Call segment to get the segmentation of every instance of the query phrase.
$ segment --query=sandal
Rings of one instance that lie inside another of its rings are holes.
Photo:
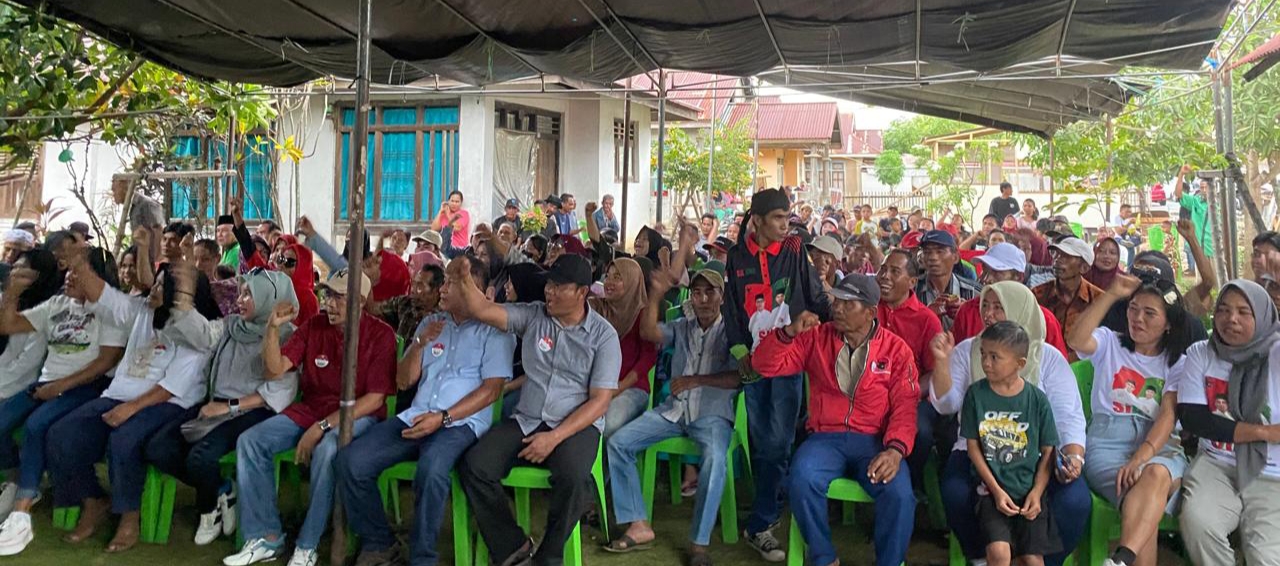
[[[603,547],[604,550],[611,553],[622,554],[637,551],[649,550],[653,545],[653,541],[649,541],[644,543],[638,543],[628,535],[624,534]]]

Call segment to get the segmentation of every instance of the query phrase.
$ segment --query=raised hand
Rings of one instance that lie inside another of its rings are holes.
[[[33,285],[38,279],[39,273],[32,269],[23,267],[13,269],[10,274],[7,288],[7,292],[13,295],[18,295]]]
[[[1123,299],[1132,296],[1140,287],[1142,283],[1139,278],[1130,274],[1118,272],[1112,283],[1106,291],[1114,297]]]
[[[590,201],[585,204],[584,208],[584,212],[589,216],[594,214],[594,213],[599,207],[597,203],[593,201]]]
[[[784,330],[790,336],[795,337],[802,333],[817,327],[821,324],[821,320],[816,314],[806,310],[798,315]]]
[[[243,205],[243,197],[237,195],[232,197],[228,201],[228,212],[238,223],[242,223],[244,206]]]
[[[682,217],[678,228],[679,232],[678,241],[681,250],[691,249],[700,239],[698,229],[695,225],[685,222]]]
[[[423,344],[433,341],[440,336],[444,328],[444,320],[435,320],[426,325],[422,329],[414,338],[418,343]]]
[[[948,360],[955,348],[955,343],[953,335],[949,332],[944,332],[937,335],[930,341],[929,348],[936,361],[941,362]]]
[[[273,327],[277,328],[293,320],[297,315],[297,308],[291,302],[285,301],[281,301],[273,309],[269,323]]]
[[[308,237],[314,236],[316,232],[314,226],[307,216],[303,215],[298,220],[296,232]]]
[[[1186,240],[1195,240],[1195,227],[1191,220],[1187,218],[1182,218],[1177,221],[1176,227],[1179,234]]]
[[[151,235],[151,230],[144,226],[135,227],[135,228],[132,234],[132,240],[133,244],[140,248],[150,249]]]

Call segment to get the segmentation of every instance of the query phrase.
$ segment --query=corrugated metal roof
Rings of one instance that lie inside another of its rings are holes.
[[[713,111],[718,118],[723,118],[725,110],[740,85],[740,78],[707,73],[678,71],[667,73],[668,100],[698,110],[698,121],[709,121]],[[630,78],[633,89],[656,89],[656,85],[646,73]],[[615,84],[622,84],[622,80]]]
[[[753,104],[747,103],[734,104],[727,123],[734,124],[747,119],[749,127],[758,127],[758,137],[761,141],[788,140],[823,142],[831,142],[835,133],[838,110],[836,102],[786,103],[760,103],[759,107],[758,118]]]
[[[845,152],[854,155],[879,155],[883,150],[883,131],[879,130],[855,130],[852,134],[845,136],[849,143]]]

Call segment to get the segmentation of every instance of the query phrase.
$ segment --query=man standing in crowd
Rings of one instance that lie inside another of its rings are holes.
[[[1016,199],[1012,197],[1013,191],[1012,185],[1009,182],[1005,181],[1000,183],[1000,190],[1001,196],[992,199],[989,209],[989,214],[996,216],[998,226],[1003,226],[1006,216],[1017,215],[1019,211],[1019,205]]]
[[[909,455],[909,468],[913,484],[923,490],[923,470],[933,444],[934,428],[938,415],[924,395],[934,368],[934,358],[929,349],[929,341],[943,331],[940,318],[917,299],[914,290],[923,272],[911,252],[895,248],[885,256],[875,279],[881,295],[875,315],[881,327],[901,338],[909,347],[919,373],[922,395],[917,410],[915,448]]]
[[[1205,199],[1210,189],[1210,180],[1201,178],[1198,182],[1198,189],[1190,193],[1185,192],[1185,177],[1193,171],[1189,165],[1183,165],[1179,172],[1174,191],[1174,198],[1190,217],[1195,227],[1195,238],[1199,242],[1205,257],[1212,259],[1215,255],[1212,236],[1212,220],[1209,216],[1207,203]],[[1195,275],[1196,261],[1188,244],[1184,244],[1187,258],[1187,264],[1184,274],[1190,276]]]
[[[474,320],[522,337],[521,356],[526,377],[513,418],[497,424],[465,454],[460,469],[461,480],[482,535],[497,565],[528,564],[561,565],[565,543],[587,508],[594,489],[590,473],[597,454],[606,411],[616,389],[621,368],[621,354],[617,333],[606,319],[587,306],[586,300],[592,280],[592,269],[586,258],[568,253],[556,260],[547,273],[546,303],[495,304],[484,297],[469,274],[469,259],[462,257],[454,261],[465,264],[457,269],[468,273],[458,289],[465,313]],[[515,464],[522,463],[548,467],[551,487],[545,534],[537,548],[513,518],[506,491],[501,482]]]
[[[613,195],[605,194],[601,200],[601,208],[594,213],[594,217],[598,230],[602,233],[611,231],[617,234],[621,234],[621,229],[619,220],[614,211],[614,206],[615,200]]]
[[[395,539],[378,493],[378,477],[385,469],[403,461],[416,460],[414,519],[409,538],[412,564],[435,564],[440,557],[436,544],[450,492],[450,475],[458,459],[492,424],[492,407],[512,374],[515,337],[466,316],[461,298],[452,289],[471,283],[479,293],[487,286],[487,265],[462,261],[452,268],[442,290],[444,311],[423,319],[397,366],[398,389],[418,388],[411,404],[401,413],[375,425],[341,452],[336,463],[339,492],[348,515],[350,528],[360,537],[361,550],[356,564],[374,566],[394,564],[396,559]],[[469,267],[471,277],[462,278],[459,267]]]
[[[982,287],[975,281],[956,273],[956,266],[959,260],[955,238],[944,230],[934,230],[924,234],[920,241],[921,255],[926,276],[917,284],[916,294],[920,301],[939,317],[944,329],[950,329],[956,312],[963,302],[978,296]]]
[[[1083,275],[1091,266],[1094,258],[1092,247],[1079,238],[1069,237],[1049,246],[1054,262],[1055,280],[1036,286],[1033,291],[1039,304],[1050,310],[1063,328],[1071,329],[1077,319],[1092,302],[1105,291],[1084,279]],[[1078,361],[1074,351],[1070,351],[1068,357],[1069,362]]]
[[[521,222],[519,216],[519,199],[511,198],[506,201],[504,208],[504,214],[496,218],[492,223],[491,227],[493,232],[498,232],[503,225],[509,224],[513,226],[517,234],[521,229]]]
[[[578,223],[575,212],[576,206],[576,199],[571,193],[563,193],[559,199],[559,210],[554,217],[556,221],[559,233],[572,236],[578,235],[582,230],[578,227]]]
[[[360,436],[385,413],[385,397],[395,393],[396,342],[391,328],[362,309],[374,285],[361,272],[338,269],[331,273],[323,286],[325,314],[302,323],[282,348],[278,336],[280,326],[296,317],[296,307],[283,302],[273,311],[261,346],[266,379],[275,379],[292,370],[299,370],[300,398],[280,414],[263,421],[240,436],[237,443],[237,463],[238,507],[245,543],[240,551],[223,559],[224,566],[242,566],[275,559],[284,552],[285,534],[279,515],[274,478],[275,456],[294,447],[296,464],[310,466],[311,497],[289,566],[316,566],[317,548],[328,524],[335,492],[334,463],[338,450],[338,431],[348,300],[359,303],[359,340],[352,430],[353,438]],[[347,297],[348,277],[360,277],[360,296]]]
[[[824,565],[839,564],[829,525],[827,492],[832,480],[850,475],[875,500],[874,546],[877,566],[896,566],[904,562],[914,525],[916,502],[908,473],[900,473],[902,461],[911,453],[916,432],[916,409],[920,399],[919,377],[910,348],[897,335],[879,326],[876,315],[881,289],[873,277],[857,274],[847,276],[830,293],[834,300],[832,322],[821,323],[817,314],[801,312],[790,325],[767,333],[758,350],[760,370],[767,375],[806,372],[810,381],[808,429],[811,434],[796,451],[788,491],[794,518],[809,548],[805,564]]]
[[[700,239],[696,246],[697,251],[703,251],[707,245],[715,241],[718,234],[718,219],[714,213],[708,212],[702,215],[700,221],[700,231],[699,229]]]
[[[227,265],[238,271],[240,261],[239,244],[234,234],[235,221],[233,215],[227,214],[218,217],[215,233],[215,238],[223,253],[222,258],[218,265]]]
[[[798,236],[787,236],[790,202],[785,193],[774,188],[754,194],[748,212],[752,229],[741,243],[730,249],[726,271],[728,278],[723,312],[729,344],[744,376],[747,412],[753,416],[749,421],[749,436],[756,490],[751,511],[745,525],[744,539],[769,562],[785,561],[785,552],[772,533],[781,515],[780,499],[786,480],[803,394],[803,377],[798,373],[761,380],[753,365],[752,348],[772,329],[791,320],[771,315],[775,309],[788,314],[810,311],[825,319],[829,317],[830,302]],[[753,324],[758,316],[765,324]]]

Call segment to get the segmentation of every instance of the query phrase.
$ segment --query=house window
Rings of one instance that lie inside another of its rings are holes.
[[[845,185],[845,163],[838,161],[833,161],[831,164],[831,188],[839,190],[843,190]]]
[[[527,132],[536,134],[536,161],[534,168],[533,198],[540,199],[550,195],[559,193],[559,161],[562,117],[560,113],[498,101],[495,105],[495,128]]]
[[[364,218],[372,222],[419,223],[430,221],[450,192],[457,189],[458,169],[458,130],[459,110],[457,106],[400,106],[387,105],[374,107],[369,114],[369,134],[366,147],[367,170]],[[337,128],[340,136],[338,151],[337,219],[347,220],[348,187],[351,169],[354,165],[350,151],[355,115],[354,109],[347,107],[339,110],[341,121]]]
[[[627,165],[629,182],[638,182],[638,143],[636,135],[637,129],[637,122],[631,121],[625,134],[623,128],[623,120],[615,118],[613,127],[614,147],[614,182],[621,182],[623,178],[623,152],[624,138],[626,145],[626,150],[629,155]]]
[[[227,194],[241,194],[244,199],[244,217],[249,220],[273,219],[275,215],[272,193],[274,157],[273,144],[265,135],[249,134],[244,137],[234,166],[239,173],[239,179],[182,181],[173,181],[167,197],[170,218],[195,218],[200,205],[204,204],[203,218],[210,219],[221,213],[217,207],[219,191],[224,189]],[[222,167],[227,155],[227,145],[219,136],[176,136],[174,140],[173,152],[176,156],[191,159],[193,168],[212,170]]]

